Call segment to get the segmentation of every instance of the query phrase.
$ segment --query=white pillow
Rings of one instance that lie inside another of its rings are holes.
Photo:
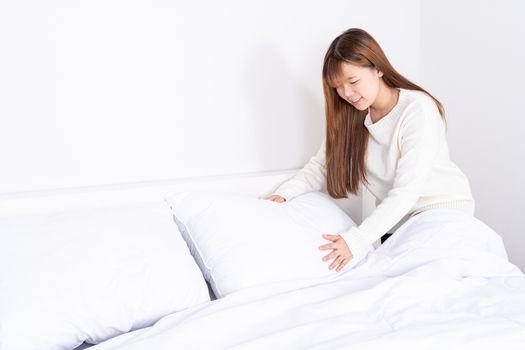
[[[165,195],[170,206],[180,230],[205,277],[210,283],[217,298],[245,288],[276,282],[296,280],[314,280],[337,274],[336,269],[328,270],[331,261],[321,261],[330,251],[317,249],[320,245],[328,243],[321,234],[338,234],[355,224],[349,216],[326,194],[319,192],[310,192],[283,203],[279,203],[245,195],[216,193],[203,191],[187,191]],[[371,244],[368,250],[350,261],[340,273],[355,266],[373,248]]]
[[[0,346],[4,349],[73,349],[84,341],[97,343],[125,332],[152,325],[163,316],[210,300],[206,283],[172,219],[171,212],[163,201],[157,203],[110,207],[86,210],[67,211],[47,214],[20,215],[0,219]]]

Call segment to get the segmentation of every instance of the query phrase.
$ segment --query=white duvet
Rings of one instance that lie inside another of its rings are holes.
[[[525,349],[525,276],[517,267],[509,262],[500,236],[483,223],[458,211],[446,209],[434,209],[417,215],[408,221],[380,247],[370,253],[352,269],[336,273],[329,279],[299,283],[283,283],[246,289],[216,300],[166,316],[153,326],[122,335],[90,348],[91,350],[128,349],[132,350],[191,349],[395,349],[499,349],[497,350]]]

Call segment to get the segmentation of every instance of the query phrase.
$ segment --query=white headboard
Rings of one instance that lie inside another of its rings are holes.
[[[299,170],[290,170],[279,172],[266,172],[206,177],[197,177],[167,181],[147,182],[77,188],[23,192],[0,195],[0,217],[29,213],[38,213],[106,206],[130,203],[149,202],[158,202],[163,201],[165,193],[188,190],[205,190],[262,196],[269,194],[283,182],[295,174]],[[362,210],[361,199],[357,197],[352,197],[348,199],[334,200],[337,204],[351,216],[354,221],[360,222]]]

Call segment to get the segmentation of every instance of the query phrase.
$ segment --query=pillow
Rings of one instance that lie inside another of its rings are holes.
[[[331,251],[317,249],[320,245],[328,243],[321,234],[339,234],[356,223],[326,194],[319,192],[310,192],[283,203],[279,203],[246,195],[217,193],[204,191],[185,191],[164,196],[172,210],[176,222],[205,277],[210,283],[215,295],[219,298],[242,289],[277,282],[297,280],[315,280],[338,274],[335,269],[329,270],[329,266],[333,260],[327,261],[321,259]],[[354,257],[340,273],[355,266],[374,247],[371,245],[362,255]]]
[[[7,349],[73,349],[84,341],[93,344],[132,330],[152,325],[163,316],[210,300],[206,283],[171,217],[170,210],[163,201],[151,204],[129,205],[41,214],[22,215],[0,218],[0,345]]]

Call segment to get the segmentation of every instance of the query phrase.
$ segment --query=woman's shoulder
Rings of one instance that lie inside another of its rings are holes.
[[[426,93],[421,91],[404,89],[400,89],[400,102],[402,103],[403,111],[400,121],[401,125],[412,124],[416,124],[421,125],[425,123],[430,123],[440,127],[443,122],[438,108],[434,100]]]
[[[433,107],[437,107],[434,100],[426,93],[421,91],[415,90],[404,89],[400,89],[400,98],[403,97],[406,106],[419,106],[424,108]]]
[[[404,111],[404,116],[415,115],[413,114],[419,115],[423,114],[430,117],[438,117],[441,119],[439,109],[434,99],[424,92],[416,90],[400,89],[400,102]]]

